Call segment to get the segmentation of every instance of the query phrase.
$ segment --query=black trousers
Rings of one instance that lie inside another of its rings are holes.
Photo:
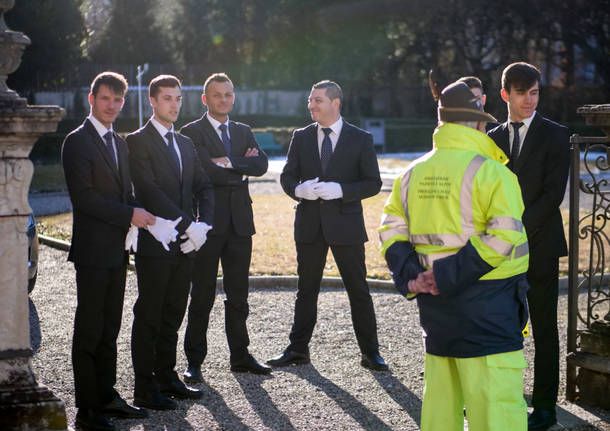
[[[197,366],[202,364],[207,354],[207,331],[209,320],[209,315],[214,303],[216,292],[216,283],[219,259],[223,269],[223,286],[226,294],[225,307],[225,329],[231,357],[231,361],[236,361],[244,358],[248,353],[249,338],[246,323],[249,312],[248,301],[249,273],[252,245],[252,236],[237,236],[232,225],[228,232],[222,235],[210,235],[202,248],[198,252],[193,271],[191,294],[191,299],[188,311],[188,322],[185,335],[184,346],[186,356],[189,364]]]
[[[358,344],[362,353],[371,354],[378,352],[378,343],[375,313],[366,278],[364,244],[346,245],[328,245],[320,230],[315,240],[310,243],[296,242],[297,260],[298,284],[294,315],[294,322],[289,336],[290,342],[288,349],[301,353],[306,353],[317,319],[317,302],[320,286],[329,246],[333,254],[347,292],[350,304],[352,321]]]
[[[554,407],[557,401],[559,381],[559,345],[557,319],[558,289],[558,259],[535,259],[530,259],[530,266],[527,276],[530,287],[527,297],[535,349],[534,370],[534,385],[532,399],[532,405],[536,408]]]
[[[99,408],[113,400],[119,394],[115,391],[117,351],[116,342],[121,324],[125,285],[126,266],[109,269],[93,268],[76,265],[77,305],[75,316],[72,349],[72,360],[75,384],[75,403],[78,408]]]
[[[138,284],[138,297],[134,307],[134,321],[132,329],[132,358],[135,375],[134,395],[157,391],[160,385],[168,384],[178,378],[175,370],[178,333],[186,310],[193,260],[186,257],[171,259],[136,256],[136,265]]]

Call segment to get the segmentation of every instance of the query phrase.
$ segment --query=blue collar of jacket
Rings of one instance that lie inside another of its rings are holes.
[[[433,136],[433,149],[447,149],[468,150],[477,152],[484,156],[497,161],[505,166],[508,162],[508,158],[504,152],[497,146],[493,140],[483,133],[475,129],[460,124],[450,123],[444,123],[435,129]]]

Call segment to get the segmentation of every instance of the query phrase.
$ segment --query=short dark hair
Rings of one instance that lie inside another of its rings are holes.
[[[519,90],[526,90],[532,87],[537,83],[540,83],[541,79],[541,72],[534,66],[525,62],[517,62],[509,65],[503,70],[502,77],[502,88],[509,93],[513,88]]]
[[[211,82],[218,82],[220,83],[225,82],[229,82],[232,86],[233,84],[231,80],[226,73],[215,73],[211,75],[210,75],[205,81],[203,85],[203,93],[206,93],[207,89]]]
[[[104,71],[96,76],[92,82],[90,92],[94,97],[98,95],[97,94],[101,85],[105,85],[106,86],[115,93],[124,96],[126,92],[128,87],[128,83],[123,75],[115,72],[108,71]]]
[[[331,101],[338,98],[340,101],[340,106],[344,105],[343,104],[343,94],[340,86],[335,82],[328,80],[324,80],[317,83],[312,86],[312,90],[315,89],[325,89],[325,94]]]
[[[456,81],[457,82],[462,82],[466,84],[470,89],[475,88],[479,88],[483,93],[483,87],[482,82],[478,77],[474,76],[466,76],[461,78]]]
[[[169,75],[165,74],[166,75],[159,75],[151,80],[149,86],[149,97],[155,98],[159,92],[161,87],[168,87],[172,88],[177,87],[181,88],[181,83],[179,79],[173,75]]]

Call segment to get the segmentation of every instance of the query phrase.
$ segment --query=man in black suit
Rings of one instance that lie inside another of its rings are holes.
[[[388,370],[387,364],[379,354],[375,314],[366,278],[364,243],[368,240],[365,228],[361,200],[376,195],[382,185],[371,134],[344,121],[340,115],[342,93],[339,85],[331,81],[321,81],[313,86],[309,98],[308,108],[315,123],[294,132],[287,155],[287,161],[280,178],[283,190],[297,202],[294,231],[296,246],[299,278],[293,325],[290,334],[290,344],[281,355],[266,361],[273,366],[310,363],[308,346],[316,323],[318,295],[329,246],[333,254],[349,296],[353,324],[358,344],[362,354],[361,365],[374,370]]]
[[[122,75],[104,71],[93,80],[88,98],[91,109],[85,122],[66,137],[62,147],[62,161],[67,185],[73,208],[73,224],[72,239],[68,259],[74,263],[76,271],[77,299],[72,350],[72,357],[75,385],[75,399],[78,410],[75,423],[76,428],[114,430],[114,425],[106,417],[145,418],[148,412],[127,405],[115,390],[117,353],[116,340],[121,324],[128,254],[125,248],[126,235],[131,225],[144,227],[155,223],[155,216],[138,206],[133,196],[125,143],[113,129],[113,124],[123,105],[128,83]]]
[[[265,153],[259,149],[249,126],[229,120],[229,114],[234,106],[235,96],[233,83],[225,73],[216,73],[207,78],[203,87],[202,101],[209,108],[203,117],[182,127],[181,132],[192,139],[204,169],[214,185],[215,206],[213,228],[208,234],[208,240],[198,253],[194,265],[191,294],[184,345],[188,363],[183,379],[188,382],[203,382],[200,367],[207,353],[207,339],[206,334],[211,310],[215,299],[219,259],[223,269],[223,287],[226,294],[225,307],[225,327],[230,353],[231,370],[235,372],[251,372],[257,374],[269,374],[271,369],[259,363],[248,351],[249,340],[246,321],[249,312],[248,305],[249,270],[252,247],[252,236],[255,232],[251,202],[248,186],[248,176],[262,176],[267,170],[268,162]]]
[[[477,99],[480,103],[483,108],[486,102],[486,95],[483,90],[483,86],[482,82],[478,77],[474,76],[465,76],[460,78],[455,82],[462,82],[466,84]],[[499,123],[490,121],[486,123],[485,129],[487,133],[488,132],[499,125]]]
[[[533,411],[528,420],[528,429],[545,429],[556,423],[555,405],[557,400],[559,379],[559,349],[557,319],[558,285],[558,258],[567,254],[567,246],[559,207],[564,197],[569,170],[569,138],[567,128],[544,118],[536,112],[539,96],[540,72],[532,65],[520,62],[509,65],[503,70],[501,96],[508,106],[508,120],[491,131],[489,135],[509,157],[509,167],[517,175],[522,191],[524,204],[523,223],[527,233],[530,249],[530,262],[527,277],[531,287],[527,295],[535,347],[534,384],[532,399]]]
[[[144,127],[129,135],[126,140],[129,148],[129,160],[136,196],[146,209],[165,219],[180,220],[176,227],[184,243],[173,242],[167,251],[145,230],[141,230],[136,257],[136,266],[138,281],[138,298],[134,307],[134,322],[132,332],[132,357],[135,374],[134,404],[156,410],[176,409],[177,405],[169,396],[180,399],[194,399],[202,397],[202,392],[185,386],[175,373],[177,334],[186,310],[193,260],[190,255],[201,247],[212,224],[214,199],[212,187],[198,160],[192,141],[187,137],[174,132],[173,124],[178,117],[182,101],[180,80],[170,75],[160,75],[152,80],[149,87],[149,98],[154,114]]]

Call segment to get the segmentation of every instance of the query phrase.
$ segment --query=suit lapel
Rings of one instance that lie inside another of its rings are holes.
[[[499,148],[509,157],[510,157],[509,133],[508,130],[508,121],[502,124],[497,136],[498,136],[496,143]]]
[[[181,135],[175,134],[176,141],[181,155],[182,165],[182,169],[181,182],[186,183],[185,179],[192,177],[192,163],[188,163],[187,159],[192,157],[188,148],[189,144],[187,140],[186,142]]]
[[[145,129],[151,138],[152,142],[152,145],[156,146],[159,151],[164,155],[167,164],[180,182],[181,177],[178,166],[177,166],[171,153],[165,141],[161,136],[157,130],[150,121],[146,124]]]
[[[537,130],[541,123],[540,117],[538,113],[536,113],[533,119],[527,132],[518,157],[515,163],[515,167],[514,171],[518,172],[523,165],[527,159],[534,145],[536,145],[537,137]]]
[[[349,139],[349,136],[351,132],[351,127],[348,123],[344,121],[343,125],[334,150],[329,161],[327,168],[327,173],[331,171],[333,167],[337,160],[341,160],[341,154],[349,149],[349,145],[346,143]]]
[[[219,136],[208,119],[206,113],[202,118],[200,123],[202,131],[206,134],[208,138],[207,142],[211,143],[213,147],[208,149],[212,157],[219,157],[219,155],[226,153],[224,145],[221,140]],[[233,135],[230,127],[229,131],[233,137]]]
[[[91,122],[87,119],[85,122],[85,127],[88,132],[93,140],[95,146],[100,153],[104,161],[111,172],[113,177],[120,183],[119,173],[117,169],[116,162],[112,158],[107,148],[105,143],[102,139],[97,131]],[[118,140],[115,134],[115,141],[118,150]]]
[[[305,142],[305,153],[307,158],[308,156],[310,166],[315,167],[317,177],[322,177],[322,168],[321,163],[320,152],[318,146],[318,126],[316,122],[314,124],[304,131],[308,134],[307,135],[304,140]]]

